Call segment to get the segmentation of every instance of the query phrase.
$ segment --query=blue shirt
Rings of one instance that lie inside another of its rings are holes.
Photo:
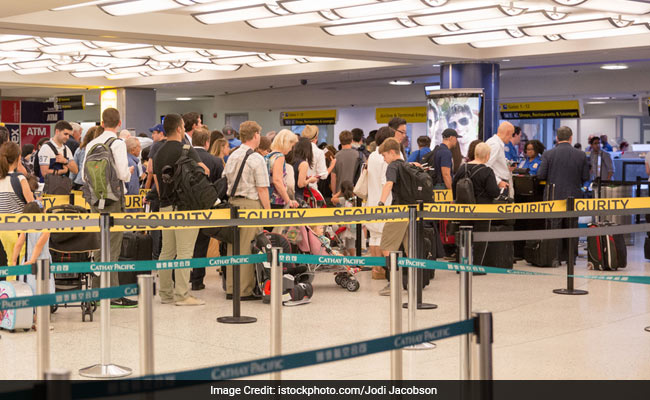
[[[507,160],[510,161],[518,161],[519,157],[518,150],[510,141],[509,143],[505,145],[505,155]]]
[[[528,168],[529,170],[530,175],[536,175],[539,167],[541,163],[541,157],[542,156],[538,155],[531,161],[527,156],[525,160],[520,163],[518,167],[521,168]]]
[[[602,144],[602,148],[603,150],[608,152],[612,152],[613,150],[612,146],[608,143],[604,143],[606,144]]]
[[[416,162],[421,163],[423,157],[431,151],[431,149],[427,147],[425,147],[411,153],[408,158],[408,162]]]
[[[447,144],[442,143],[438,147],[434,155],[434,167],[436,172],[438,183],[444,185],[444,181],[442,176],[442,172],[441,167],[447,167],[451,169],[453,165],[452,158],[452,153],[450,149],[445,145]]]
[[[134,171],[131,175],[131,179],[126,185],[127,190],[126,195],[139,195],[139,186],[140,188],[139,179],[140,175],[142,174],[138,157],[135,156],[127,152],[128,158],[128,164],[129,168],[134,165]]]

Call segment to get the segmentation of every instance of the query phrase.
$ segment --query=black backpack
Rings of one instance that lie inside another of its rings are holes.
[[[203,210],[212,208],[215,203],[218,199],[217,191],[214,185],[210,181],[203,168],[194,160],[188,156],[189,151],[191,147],[184,144],[181,155],[173,167],[169,165],[162,168],[162,178],[164,183],[172,185],[173,201],[176,209],[181,211],[192,210]]]
[[[415,204],[420,200],[426,203],[433,203],[433,186],[432,179],[428,172],[412,164],[407,163],[402,160],[398,160],[399,164],[398,174],[397,191],[400,204]]]
[[[438,177],[437,169],[434,162],[435,160],[435,154],[439,147],[440,146],[436,146],[432,151],[428,153],[421,157],[421,161],[418,162],[421,164],[426,164],[426,170],[432,180],[432,185],[434,186],[440,183]]]
[[[356,160],[355,167],[354,177],[352,182],[355,186],[359,179],[365,163],[365,157],[362,151],[358,150],[358,156]]]
[[[483,164],[479,164],[470,175],[469,171],[468,164],[463,165],[465,169],[465,173],[463,177],[459,179],[456,185],[456,196],[455,203],[460,204],[476,204],[476,196],[474,190],[474,185],[472,179],[478,171],[480,171],[484,166]]]

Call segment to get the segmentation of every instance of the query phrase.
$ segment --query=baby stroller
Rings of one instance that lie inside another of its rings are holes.
[[[295,264],[283,262],[283,304],[287,306],[293,306],[310,303],[313,293],[313,273],[308,270],[307,266],[300,264]],[[252,248],[252,254],[266,253],[270,253],[272,247],[281,247],[281,253],[291,253],[291,245],[286,238],[277,233],[264,231],[258,234],[251,244]],[[271,285],[271,266],[269,262],[255,264],[257,290],[262,294],[264,303],[270,303]]]
[[[327,256],[328,255],[341,255],[334,251],[331,246],[331,240],[322,232],[317,232],[310,227],[302,226],[298,227],[279,227],[279,233],[286,237],[298,253]],[[310,264],[306,266],[311,273],[318,271],[335,272],[335,283],[351,292],[355,292],[360,288],[360,284],[355,275],[363,269],[357,267],[343,266],[332,266],[320,264]],[[336,241],[336,233],[330,228],[328,234]],[[323,228],[317,227],[317,230]]]
[[[81,232],[83,233],[72,232],[70,233],[53,233],[50,235],[49,248],[53,263],[88,262],[92,259],[93,251],[99,250],[100,246],[100,233]],[[86,289],[92,288],[92,279],[95,274],[89,273],[60,273],[54,275],[55,285],[55,292],[61,292]],[[77,305],[71,305],[67,303],[51,306],[51,313],[57,312],[59,306],[66,307],[80,307],[82,314],[82,321],[85,322],[87,315],[92,323],[93,319],[93,314],[97,307],[95,300],[88,302],[84,301]],[[88,211],[80,206],[68,205],[54,206],[46,211],[49,213],[87,213]]]

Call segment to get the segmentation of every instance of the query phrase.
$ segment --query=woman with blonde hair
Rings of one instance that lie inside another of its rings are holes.
[[[285,181],[287,173],[285,156],[291,151],[298,139],[297,135],[288,129],[284,129],[276,134],[271,145],[271,152],[265,156],[270,177],[271,184],[269,188],[269,194],[272,208],[282,208],[287,205],[293,208],[297,207],[298,203],[289,196],[288,190]]]
[[[228,140],[222,138],[214,141],[213,145],[210,149],[210,153],[223,161],[223,163],[225,166],[226,160],[230,153],[230,148]]]

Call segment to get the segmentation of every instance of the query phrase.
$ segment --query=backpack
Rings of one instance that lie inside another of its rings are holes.
[[[188,156],[191,145],[183,145],[181,156],[179,157],[174,166],[166,165],[162,170],[162,176],[163,182],[172,186],[172,198],[176,210],[184,211],[191,210],[203,210],[212,208],[219,199],[216,187],[210,181],[203,168],[194,160]]]
[[[462,204],[476,204],[476,198],[474,190],[474,185],[472,179],[478,171],[484,167],[483,163],[478,165],[470,175],[469,173],[468,164],[465,164],[465,175],[457,181],[456,188],[456,196],[455,203]]]
[[[24,176],[24,175],[16,171],[12,172],[14,173],[9,174],[10,176],[10,181],[12,188],[14,192],[22,203],[25,204],[27,203],[25,198],[23,192],[19,176]]]
[[[365,163],[365,157],[362,151],[358,150],[358,157],[356,160],[353,181],[352,183],[355,185],[359,179]]]
[[[111,146],[118,139],[113,137],[108,139],[105,143],[98,143],[88,150],[85,156],[84,167],[84,175],[83,179],[84,183],[82,190],[84,199],[91,205],[103,210],[105,205],[113,202],[120,201],[124,196],[124,185],[117,175],[116,167]]]
[[[436,146],[432,151],[428,153],[421,157],[420,165],[426,164],[426,170],[430,177],[431,177],[433,186],[443,182],[439,182],[438,176],[437,169],[435,165],[435,155],[440,146]]]
[[[398,172],[397,191],[399,199],[399,204],[409,205],[418,203],[416,201],[422,201],[425,203],[433,203],[433,185],[431,177],[428,172],[412,164],[407,163],[402,160],[398,160],[399,164]]]

